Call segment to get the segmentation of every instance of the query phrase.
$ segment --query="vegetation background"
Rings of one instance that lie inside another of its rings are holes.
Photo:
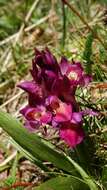
[[[53,54],[57,56],[58,60],[61,55],[65,55],[69,59],[79,60],[82,62],[86,72],[92,74],[94,79],[92,83],[89,87],[89,91],[86,95],[83,91],[81,102],[81,105],[96,108],[100,110],[101,116],[98,118],[86,118],[85,121],[89,135],[92,140],[94,139],[94,146],[90,145],[92,155],[94,151],[94,160],[97,183],[100,189],[107,189],[107,0],[74,0],[62,1],[66,3],[64,5],[61,0],[0,0],[0,109],[9,113],[22,121],[22,119],[18,110],[26,104],[26,96],[23,91],[17,88],[17,84],[22,80],[26,79],[30,79],[29,70],[31,67],[31,62],[34,55],[34,48],[43,49],[47,47],[51,50]],[[48,179],[48,175],[27,159],[26,153],[22,150],[17,151],[15,142],[0,128],[0,187],[2,190],[17,189],[15,190],[32,189],[32,184],[40,184]],[[64,146],[57,141],[57,146],[67,151],[68,151]],[[53,166],[49,163],[46,163],[53,171],[57,173],[57,169],[55,170]],[[53,135],[49,140],[55,139]],[[86,100],[84,105],[84,96]]]

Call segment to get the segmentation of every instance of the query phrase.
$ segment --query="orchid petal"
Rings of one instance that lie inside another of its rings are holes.
[[[86,115],[93,116],[98,116],[100,114],[98,112],[91,109],[86,109],[84,110],[80,113],[84,116]]]
[[[36,94],[38,88],[38,84],[37,86],[36,83],[33,81],[23,81],[25,82],[20,82],[22,83],[18,84],[18,88],[19,87],[29,93]]]
[[[66,74],[70,67],[68,60],[64,57],[62,57],[60,64],[60,68],[62,75],[66,75]]]
[[[63,122],[70,121],[72,116],[72,109],[71,105],[69,105],[65,103],[60,102],[62,103],[59,104],[59,108],[56,109],[56,114],[54,118],[53,118],[55,122],[60,122],[58,123]]]
[[[82,114],[78,112],[73,112],[72,117],[72,118],[71,122],[77,124],[75,123],[80,123],[82,120]]]
[[[28,119],[25,123],[24,127],[30,131],[30,132],[34,132],[36,130],[40,127],[40,123],[37,121],[28,121]]]
[[[72,124],[71,125],[67,127],[68,126],[62,127],[60,129],[60,135],[61,139],[63,139],[69,146],[73,148],[77,146],[76,145],[82,142],[84,138],[84,132],[82,128],[76,125]]]

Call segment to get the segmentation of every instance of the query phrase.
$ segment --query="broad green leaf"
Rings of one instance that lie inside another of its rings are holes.
[[[13,118],[8,114],[3,112],[0,112],[0,127],[2,127],[18,144],[30,154],[37,159],[49,161],[53,163],[54,165],[63,170],[73,174],[74,175],[78,176],[78,173],[77,175],[76,171],[81,175],[85,182],[90,188],[92,190],[98,190],[97,186],[93,181],[90,176],[87,175],[87,174],[76,162],[66,155],[61,153],[56,150],[55,149],[50,143],[43,139],[39,137],[35,134],[29,133],[22,125],[19,121]],[[75,172],[74,170],[75,167]]]
[[[34,157],[36,157],[36,159],[41,160],[52,162],[54,165],[61,169],[70,173],[76,173],[74,170],[74,168],[70,162],[66,157],[65,155],[59,152],[50,144],[45,140],[39,137],[35,134],[33,133],[29,133],[22,125],[19,121],[11,117],[8,113],[0,112],[0,127],[2,127],[17,143],[24,149],[28,152]]]
[[[91,177],[80,167],[77,163],[68,156],[67,157],[70,162],[71,162],[74,167],[80,174],[84,180],[86,184],[90,187],[90,190],[98,190],[98,187]],[[87,162],[87,164],[88,164],[88,163]]]
[[[89,171],[91,175],[94,175],[95,174],[92,166],[93,162],[93,152],[92,147],[93,145],[90,139],[90,138],[87,137],[86,139],[75,148],[75,150],[77,157],[75,161],[87,172],[89,173]],[[84,153],[85,151],[85,155]]]
[[[35,165],[39,167],[46,172],[49,172],[50,171],[46,165],[45,166],[41,160],[36,159],[36,157],[32,156],[29,152],[24,149],[11,138],[10,141],[13,145],[14,146],[15,146],[17,150],[19,150],[22,154],[24,156],[29,160],[35,164]]]
[[[33,190],[81,190],[79,189],[84,190],[89,190],[89,187],[84,183],[78,179],[76,179],[72,177],[55,177],[57,178],[53,178],[45,182],[38,187],[33,188]]]

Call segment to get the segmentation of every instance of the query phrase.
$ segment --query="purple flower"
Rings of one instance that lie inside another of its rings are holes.
[[[99,115],[98,112],[91,109],[86,109],[82,111],[81,112],[81,113],[84,117],[85,115],[92,116],[98,116]]]
[[[43,103],[45,94],[47,93],[44,88],[44,91],[43,88],[39,85],[36,83],[34,82],[36,81],[25,81],[23,82],[22,82],[17,86],[24,90],[28,93],[29,105],[31,106],[35,106],[35,105]]]
[[[35,50],[35,56],[32,62],[32,69],[30,70],[33,80],[31,81],[25,81],[17,85],[22,89],[28,93],[28,106],[19,111],[25,118],[25,126],[29,131],[33,131],[37,129],[41,126],[45,126],[47,124],[52,125],[55,129],[59,131],[60,138],[64,140],[70,147],[74,147],[78,144],[81,143],[84,138],[84,132],[82,128],[83,118],[85,114],[91,115],[95,115],[92,110],[81,111],[79,105],[79,104],[76,100],[75,93],[78,86],[86,86],[92,79],[92,77],[84,73],[84,70],[82,66],[79,62],[69,62],[66,58],[62,58],[59,65],[56,59],[49,50],[47,47],[44,51]]]
[[[48,124],[50,123],[52,118],[52,114],[48,111],[46,109],[44,106],[37,106],[36,108],[27,106],[19,111],[21,112],[19,113],[24,114],[22,115],[26,118],[26,122],[25,127],[29,129],[31,131],[35,130],[36,129],[40,126],[43,125]]]
[[[63,57],[61,60],[60,67],[62,75],[65,75],[69,78],[71,85],[75,85],[73,86],[78,85],[84,86],[88,85],[88,84],[92,79],[93,78],[89,75],[86,75],[84,72],[82,65],[81,66],[80,62],[75,62],[69,63],[67,59]]]
[[[66,123],[77,124],[81,124],[82,122],[82,116],[81,112],[73,112],[73,108],[71,104],[64,103],[60,101],[59,100],[59,105],[55,106],[57,105],[53,106],[54,115],[53,117],[53,121],[59,125],[60,126],[64,124],[66,125]],[[52,101],[51,104],[52,106]]]
[[[63,139],[69,146],[73,148],[78,144],[80,144],[83,140],[85,136],[83,129],[79,125],[75,124],[73,124],[69,123],[67,126],[67,124],[63,126],[60,128],[60,133],[59,131],[61,139]]]
[[[46,101],[47,105],[51,107],[53,110],[53,116],[52,123],[55,128],[56,126],[59,131],[60,136],[69,146],[74,147],[81,142],[84,138],[84,134],[83,130],[81,126],[82,122],[82,114],[78,112],[73,112],[72,106],[71,104],[67,104],[62,102],[55,96],[50,96]]]
[[[71,121],[73,113],[72,115],[72,105],[70,104],[66,104],[68,103],[63,102],[55,96],[49,96],[46,100],[46,105],[51,108],[51,109],[53,113],[53,120],[54,122],[59,124],[65,122]]]
[[[38,95],[40,97],[42,97],[42,90],[39,85],[38,85],[33,81],[26,81],[22,82],[17,86],[24,90],[30,94],[37,96]]]
[[[55,113],[53,119],[56,123],[61,123],[70,121],[72,117],[72,106],[69,104],[64,103],[60,102],[58,107],[55,109],[54,110]]]
[[[38,66],[42,69],[53,71],[56,73],[58,73],[59,69],[59,66],[56,59],[51,53],[47,47],[45,50],[46,51],[41,51],[41,52],[36,49],[35,52],[35,57],[33,61],[34,67],[36,66],[37,67]]]

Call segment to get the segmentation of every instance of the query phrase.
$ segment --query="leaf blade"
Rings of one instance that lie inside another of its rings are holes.
[[[38,187],[34,187],[33,190],[63,190],[67,189],[72,190],[80,190],[80,186],[82,190],[89,190],[88,186],[84,183],[78,180],[79,179],[75,179],[72,177],[63,177],[59,176],[61,177],[56,177],[49,180],[45,182]]]
[[[11,117],[10,116],[8,113],[0,112],[0,127],[2,127],[16,142],[31,154],[39,160],[43,160],[51,162],[56,166],[61,169],[67,172],[72,173],[72,172],[76,174],[76,172],[74,172],[74,168],[73,168],[71,163],[68,160],[65,155],[61,153],[54,149],[54,147],[47,145],[46,141],[43,139],[39,137],[35,134],[29,133],[22,125],[19,121]]]

